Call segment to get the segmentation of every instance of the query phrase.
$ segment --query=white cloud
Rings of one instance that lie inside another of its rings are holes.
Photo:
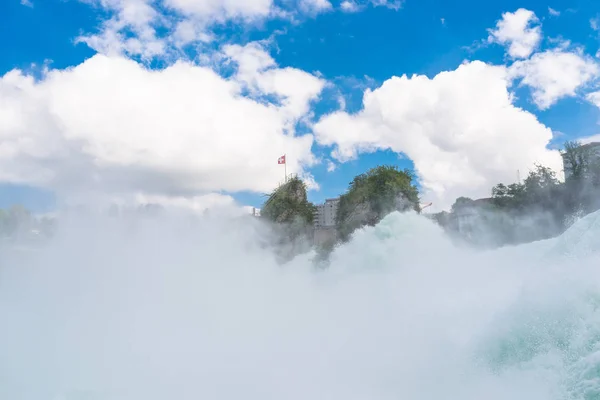
[[[389,8],[394,10],[398,10],[402,7],[403,1],[404,0],[370,0],[371,4],[376,7],[381,6]]]
[[[344,0],[340,5],[340,9],[344,12],[358,12],[362,10],[369,5],[375,7],[384,7],[395,10],[399,10],[402,6],[404,0],[364,0],[360,1],[354,0]]]
[[[308,13],[312,14],[316,14],[322,12],[330,10],[333,8],[331,4],[328,0],[301,0],[299,5],[301,9]]]
[[[600,17],[596,18],[594,18],[590,20],[590,24],[591,28],[595,31],[599,31],[600,29]]]
[[[272,0],[207,0],[201,1],[186,0],[79,0],[106,9],[112,16],[104,21],[98,33],[83,35],[77,39],[100,53],[111,55],[122,54],[139,55],[147,59],[165,55],[172,46],[177,48],[195,41],[205,42],[211,40],[212,36],[208,28],[212,25],[223,23],[229,20],[240,20],[248,22],[254,20],[264,18],[272,11]],[[157,35],[158,26],[169,33],[165,35]]]
[[[214,191],[268,191],[281,180],[283,172],[276,162],[282,152],[288,155],[288,172],[304,174],[304,168],[315,162],[311,151],[312,135],[294,136],[294,126],[309,110],[308,102],[318,96],[324,82],[310,74],[290,68],[281,69],[256,45],[236,49],[240,68],[235,78],[224,79],[208,68],[180,62],[162,70],[150,70],[135,62],[121,57],[98,55],[71,69],[51,71],[39,81],[18,71],[13,71],[0,78],[0,180],[51,187],[66,193],[98,189],[116,193],[138,192],[166,196],[192,196]],[[241,95],[248,84],[261,99],[254,100]],[[264,95],[276,96],[280,102],[266,102]]]
[[[132,204],[143,205],[150,204],[159,205],[167,209],[172,210],[191,211],[198,214],[202,214],[208,211],[212,214],[237,215],[249,214],[248,208],[241,206],[230,196],[217,193],[211,193],[203,195],[186,197],[182,196],[149,195],[140,193],[134,195],[132,199],[127,199],[126,204]]]
[[[502,15],[502,19],[497,22],[496,29],[489,30],[490,34],[488,38],[488,42],[508,46],[508,54],[513,58],[528,58],[538,46],[542,38],[541,30],[538,19],[532,11],[521,8],[513,13],[507,12]]]
[[[309,112],[310,101],[318,96],[324,86],[324,81],[298,69],[290,68],[275,68],[276,64],[272,57],[257,43],[252,43],[245,46],[233,45],[224,46],[224,53],[238,65],[237,80],[246,84],[254,94],[277,94],[282,96],[280,111],[286,115],[291,123],[295,123],[298,119]],[[291,125],[286,129],[294,129]]]
[[[361,10],[361,7],[355,2],[351,0],[346,0],[341,3],[340,7],[342,11],[347,12],[357,12]]]
[[[586,95],[586,98],[595,105],[599,108],[600,108],[600,91],[595,92],[591,93],[590,93]]]
[[[33,4],[31,0],[20,0],[20,4],[27,7],[33,8]]]
[[[79,0],[84,2],[94,4],[115,14],[103,23],[100,33],[80,36],[76,41],[85,43],[95,50],[104,54],[114,55],[124,53],[139,55],[148,58],[165,53],[166,42],[162,39],[158,38],[154,27],[161,19],[161,15],[153,6],[153,0]],[[124,32],[131,31],[133,35]]]
[[[594,142],[600,142],[600,134],[590,136],[576,139],[582,144],[588,144]]]
[[[577,90],[599,76],[600,70],[598,63],[589,57],[580,53],[567,52],[560,49],[556,49],[533,55],[530,59],[516,62],[510,67],[510,75],[516,78],[522,78],[521,85],[530,86],[533,90],[533,100],[540,109],[547,109],[563,97],[575,96]]]
[[[206,31],[205,27],[201,24],[199,24],[191,20],[182,20],[177,23],[173,32],[173,39],[175,46],[182,47],[190,43],[198,41],[207,43],[214,40],[214,35]]]
[[[184,15],[198,17],[205,20],[211,20],[221,22],[234,19],[249,20],[266,17],[272,12],[273,0],[204,0],[200,1],[196,0],[164,0],[164,5]]]
[[[551,7],[548,7],[548,13],[552,16],[560,16],[560,11],[556,10]]]
[[[67,209],[85,209],[91,211],[103,211],[110,207],[115,206],[122,211],[135,210],[147,205],[159,206],[171,213],[198,214],[204,214],[208,211],[211,215],[236,216],[251,213],[251,207],[239,205],[232,196],[219,193],[207,193],[199,195],[189,195],[185,196],[175,195],[151,194],[133,191],[129,193],[107,193],[99,191],[95,192],[85,192],[73,193],[68,197],[64,198],[62,204]]]
[[[425,76],[393,77],[375,90],[365,92],[362,109],[357,115],[339,111],[324,117],[316,123],[313,130],[319,144],[336,146],[332,157],[342,162],[355,158],[359,153],[387,149],[406,154],[413,161],[425,191],[424,199],[435,203],[437,207],[448,207],[458,196],[489,197],[492,186],[500,182],[515,182],[515,170],[527,171],[536,161],[559,171],[562,165],[559,152],[547,150],[546,146],[552,138],[552,131],[540,123],[534,115],[514,106],[508,89],[510,79],[506,68],[476,61],[462,65],[455,71],[443,72],[431,79]]]
[[[331,160],[327,160],[327,170],[328,172],[332,172],[336,170],[337,169],[337,165],[332,161]]]
[[[79,42],[85,43],[95,50],[104,54],[127,54],[150,59],[157,56],[177,55],[182,46],[195,42],[209,42],[215,38],[212,32],[214,27],[232,21],[242,24],[256,24],[272,18],[295,19],[299,16],[312,16],[333,9],[329,0],[292,0],[275,4],[274,0],[91,0],[78,0],[105,9],[111,15],[102,24],[98,32],[85,34],[78,38]]]

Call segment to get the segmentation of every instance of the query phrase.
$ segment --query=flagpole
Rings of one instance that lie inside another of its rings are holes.
[[[284,155],[284,173],[285,175],[284,182],[288,183],[287,182],[287,157],[285,153]]]

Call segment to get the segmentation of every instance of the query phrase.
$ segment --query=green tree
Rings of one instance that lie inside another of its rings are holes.
[[[557,178],[555,172],[549,168],[538,164],[536,164],[535,169],[529,173],[523,184],[525,194],[524,199],[527,206],[532,206],[546,208],[553,208],[556,203],[558,194],[560,187],[560,183]]]
[[[349,187],[347,193],[341,196],[336,219],[336,223],[340,239],[346,241],[356,229],[366,225],[374,226],[389,213],[395,211],[405,211],[412,210],[420,212],[418,188],[413,184],[414,176],[410,170],[399,171],[396,166],[379,166],[354,178]]]
[[[515,210],[522,209],[525,205],[526,201],[525,184],[515,183],[507,185],[500,183],[492,188],[492,200],[494,205],[500,209],[509,210]]]
[[[316,208],[307,198],[307,189],[305,183],[296,177],[290,179],[271,193],[261,209],[261,217],[275,223],[294,223],[301,222],[307,224],[312,224],[315,218]]]
[[[564,162],[566,178],[562,198],[566,208],[571,213],[576,213],[581,211],[587,213],[597,210],[600,206],[599,198],[600,192],[600,159],[597,155],[593,154],[593,148],[589,145],[584,145],[575,141],[569,141],[564,144],[564,148],[561,154]]]
[[[507,186],[501,183],[495,186],[492,190],[492,199],[495,206],[506,211],[515,212],[520,212],[531,211],[531,208],[546,208],[556,206],[557,198],[560,194],[561,184],[558,180],[554,171],[547,167],[537,164],[534,170],[530,171],[523,183],[514,183]]]
[[[590,155],[589,148],[576,141],[568,141],[564,143],[564,149],[561,153],[566,171],[567,170],[571,172],[566,180],[579,181],[584,179],[590,164]]]
[[[305,183],[296,177],[290,179],[271,193],[261,209],[261,218],[273,224],[275,252],[281,262],[288,261],[296,255],[311,249],[312,243],[313,223],[317,209],[307,198],[307,189]]]
[[[530,171],[523,183],[515,183],[507,185],[500,183],[492,188],[492,200],[495,210],[489,210],[486,215],[490,224],[489,229],[495,232],[499,245],[511,243],[520,243],[549,237],[559,233],[563,228],[565,217],[565,209],[562,197],[563,188],[554,171],[547,167],[537,164],[534,169]]]
[[[495,206],[501,209],[512,212],[521,211],[536,205],[543,206],[555,200],[560,184],[554,171],[547,167],[537,164],[534,170],[530,171],[523,183],[515,183],[508,185],[501,183],[493,187],[492,192],[492,199]]]

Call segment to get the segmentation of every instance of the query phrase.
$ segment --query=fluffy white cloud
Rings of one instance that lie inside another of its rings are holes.
[[[125,200],[124,204],[133,204],[144,205],[148,204],[159,205],[169,210],[191,211],[198,214],[203,214],[209,211],[212,215],[216,214],[229,215],[242,215],[251,213],[251,207],[245,207],[241,206],[230,196],[217,193],[210,193],[208,194],[188,197],[180,196],[149,195],[143,194],[137,194]]]
[[[401,0],[344,0],[340,5],[340,9],[344,12],[357,12],[362,10],[366,7],[370,5],[374,7],[386,7],[394,10],[398,10],[402,7],[403,1]]]
[[[561,12],[557,10],[552,8],[553,7],[548,7],[548,11],[549,15],[554,16],[560,16]]]
[[[181,47],[193,42],[207,42],[213,40],[212,27],[232,21],[247,24],[258,23],[270,18],[295,19],[299,16],[312,16],[333,8],[329,0],[290,0],[275,4],[274,0],[78,0],[107,10],[110,16],[102,25],[97,33],[87,33],[77,40],[104,54],[125,54],[139,56],[148,59],[158,56],[177,56]],[[370,0],[383,5],[394,7],[395,1]]]
[[[309,13],[314,14],[330,10],[333,8],[331,4],[328,0],[301,0],[299,4],[300,8],[304,10],[305,12]]]
[[[589,93],[586,97],[588,100],[594,104],[599,108],[600,108],[600,91],[596,91],[598,92]]]
[[[404,0],[370,0],[370,2],[374,7],[381,6],[386,7],[391,9],[398,10],[402,7],[403,1]]]
[[[340,8],[345,12],[356,12],[360,11],[360,8],[356,2],[349,0],[345,0],[340,4]]]
[[[266,17],[271,13],[273,5],[273,0],[171,0],[164,0],[164,5],[170,9],[175,10],[184,15],[199,17],[203,19],[209,19],[220,22],[224,22],[231,19],[236,19],[249,20]]]
[[[98,191],[96,192],[81,192],[73,193],[68,197],[61,199],[61,206],[68,210],[105,211],[115,206],[120,210],[125,212],[138,210],[142,207],[151,206],[159,206],[171,213],[198,214],[202,215],[208,212],[212,215],[232,216],[247,215],[252,213],[252,207],[239,205],[232,196],[219,193],[210,193],[186,196],[151,194],[141,192],[121,193],[109,193]]]
[[[582,144],[588,144],[594,142],[600,142],[600,134],[596,134],[596,135],[589,136],[576,139]]]
[[[327,172],[332,172],[336,170],[337,168],[337,166],[333,161],[329,160],[327,162]]]
[[[492,185],[501,182],[515,182],[517,168],[524,175],[537,161],[560,172],[562,164],[559,153],[545,148],[552,137],[552,131],[540,123],[534,115],[514,106],[509,89],[510,79],[506,68],[477,61],[462,65],[454,71],[443,72],[431,79],[425,76],[393,77],[374,91],[367,90],[364,95],[362,110],[355,115],[340,111],[326,116],[316,123],[313,130],[319,143],[334,146],[333,157],[342,162],[356,157],[359,153],[387,149],[406,154],[414,163],[425,192],[425,201],[433,200],[438,207],[447,207],[459,196],[481,197],[489,196]]]
[[[154,25],[161,20],[161,14],[153,7],[153,0],[79,0],[108,10],[113,16],[104,22],[99,33],[81,36],[77,40],[86,44],[95,50],[105,54],[111,55],[125,53],[140,55],[150,58],[164,53],[166,44],[164,40],[157,37]],[[124,32],[130,31],[133,35]]]
[[[224,47],[224,53],[238,64],[236,79],[240,82],[245,83],[252,93],[257,95],[264,94],[277,94],[282,96],[280,111],[288,116],[289,122],[296,122],[298,118],[308,113],[311,100],[316,98],[323,88],[324,81],[317,79],[312,75],[300,70],[292,68],[275,68],[276,64],[270,55],[264,51],[260,45],[255,42],[245,46],[229,45]],[[294,128],[289,125],[289,129]]]
[[[533,100],[540,109],[547,109],[558,100],[564,97],[576,95],[576,91],[600,75],[600,69],[597,62],[590,57],[580,53],[569,52],[558,49],[535,54],[529,59],[513,63],[510,68],[510,76],[522,79],[520,84],[530,86],[533,90]]]
[[[283,152],[288,154],[288,172],[304,173],[304,168],[316,161],[311,153],[312,135],[294,136],[294,126],[309,109],[308,103],[318,96],[324,84],[319,78],[291,68],[279,69],[265,51],[254,45],[234,49],[240,67],[237,75],[230,79],[224,79],[209,68],[179,62],[163,70],[150,70],[131,60],[116,56],[97,55],[74,68],[50,71],[39,82],[17,70],[4,75],[0,82],[0,180],[56,188],[64,192],[74,192],[98,189],[116,193],[138,192],[160,196],[190,196],[213,191],[268,191],[283,178],[283,171],[276,161]],[[258,100],[243,95],[251,84]],[[267,95],[277,100],[265,101]]]
[[[513,58],[525,58],[529,57],[539,44],[542,38],[541,27],[538,25],[539,21],[534,12],[521,8],[513,13],[507,12],[502,15],[502,19],[497,22],[495,29],[489,31],[488,42],[508,46],[508,54]]]
[[[177,48],[195,41],[206,42],[212,39],[209,28],[216,24],[221,24],[231,20],[237,20],[247,22],[263,19],[275,12],[272,0],[110,0],[79,0],[103,8],[112,15],[102,25],[98,33],[84,35],[77,39],[97,51],[109,55],[126,53],[132,55],[139,55],[147,59],[165,55],[172,47]],[[156,31],[158,27],[168,32],[159,36]]]

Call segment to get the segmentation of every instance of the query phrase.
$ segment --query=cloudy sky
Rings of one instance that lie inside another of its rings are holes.
[[[19,202],[41,212],[66,202],[99,200],[158,203],[200,209],[225,205],[260,206],[266,193],[284,179],[284,168],[276,163],[279,156],[287,154],[287,173],[297,173],[309,183],[313,202],[343,193],[352,177],[381,162],[415,170],[424,202],[433,201],[435,212],[448,207],[457,196],[486,197],[496,182],[514,182],[537,162],[561,170],[558,150],[566,139],[593,140],[600,132],[600,3],[596,0],[493,0],[81,0],[1,0],[0,11],[0,207]]]

